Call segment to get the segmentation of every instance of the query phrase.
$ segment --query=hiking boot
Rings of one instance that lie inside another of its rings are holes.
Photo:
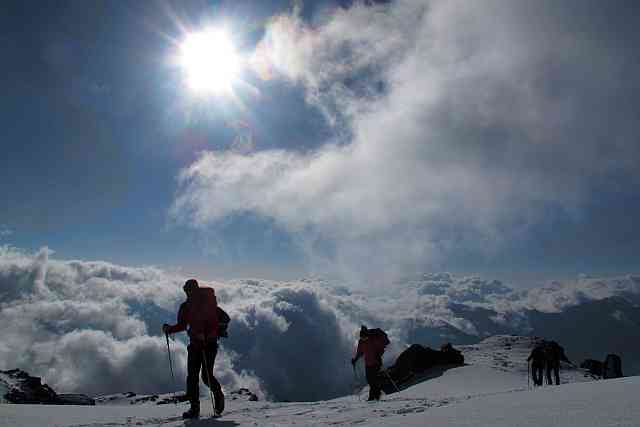
[[[223,413],[225,406],[225,401],[224,394],[221,392],[216,392],[218,393],[214,393],[215,407],[215,415],[219,416]]]
[[[197,408],[191,407],[188,411],[184,412],[182,416],[183,419],[194,419],[199,418],[199,408]]]

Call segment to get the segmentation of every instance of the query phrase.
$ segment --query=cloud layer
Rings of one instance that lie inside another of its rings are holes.
[[[216,374],[228,391],[243,386],[271,399],[314,400],[349,394],[352,376],[349,363],[360,323],[385,328],[393,339],[386,356],[389,362],[411,341],[436,346],[445,342],[470,343],[496,333],[536,333],[532,315],[553,317],[588,303],[612,297],[626,298],[635,303],[614,304],[592,319],[596,323],[606,319],[637,329],[640,319],[634,318],[640,290],[640,277],[631,276],[605,280],[583,277],[571,283],[552,283],[546,287],[517,292],[497,281],[442,273],[423,275],[391,285],[376,293],[353,290],[339,284],[318,279],[283,282],[252,280],[210,283],[215,287],[220,304],[231,316],[230,339],[222,341],[222,350],[217,359]],[[155,393],[175,390],[167,365],[166,342],[158,333],[162,323],[172,321],[183,297],[181,287],[184,279],[152,267],[133,268],[98,262],[54,260],[47,248],[32,255],[9,247],[0,247],[0,322],[4,325],[0,347],[0,369],[21,368],[40,376],[59,391],[99,394],[122,392]],[[186,347],[181,340],[171,343],[178,390],[182,388],[186,372]],[[593,341],[589,331],[572,331],[589,344]],[[598,352],[610,351],[604,343],[593,343]],[[619,351],[628,356],[623,345]]]
[[[621,192],[630,191],[637,180],[637,160],[640,149],[635,139],[634,84],[638,65],[628,60],[632,47],[630,27],[621,10],[608,18],[618,24],[616,31],[603,31],[602,16],[614,13],[578,2],[524,4],[507,1],[491,1],[471,6],[465,1],[419,1],[401,0],[381,5],[356,4],[348,9],[339,9],[311,24],[294,13],[273,18],[255,54],[262,66],[269,65],[271,77],[290,81],[304,89],[308,102],[320,108],[346,142],[337,145],[334,140],[311,151],[272,150],[249,153],[208,152],[183,172],[172,214],[181,222],[199,228],[220,222],[226,217],[249,212],[268,218],[299,237],[308,254],[329,260],[330,267],[344,273],[354,272],[369,279],[441,266],[453,256],[468,253],[487,255],[522,236],[552,210],[569,217],[578,215],[585,200],[603,180],[613,175],[621,178]],[[607,107],[616,98],[616,109]],[[330,245],[331,251],[317,250]]]

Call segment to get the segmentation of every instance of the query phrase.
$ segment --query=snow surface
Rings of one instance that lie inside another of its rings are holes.
[[[208,416],[213,412],[207,396],[201,399],[202,420],[186,422],[187,425],[238,426],[361,425],[392,426],[466,426],[489,425],[493,427],[512,426],[640,426],[640,407],[637,403],[637,397],[640,393],[640,376],[616,380],[596,381],[582,370],[564,366],[561,377],[563,385],[532,390],[528,390],[526,357],[534,340],[526,337],[499,336],[490,338],[477,345],[462,347],[468,365],[448,370],[434,370],[429,373],[429,379],[399,392],[385,396],[381,402],[365,402],[366,388],[346,397],[320,402],[251,402],[241,398],[227,399],[227,408],[222,418],[213,419]],[[0,405],[0,426],[71,426],[75,427],[138,426],[180,426],[185,424],[180,415],[188,408],[188,403],[160,405],[149,402],[131,405],[131,400],[121,397],[106,404],[94,406]]]
[[[404,396],[371,404],[360,401],[353,397],[313,403],[261,403],[243,402],[240,406],[230,402],[229,409],[221,419],[204,418],[186,423],[180,419],[180,413],[186,406],[165,405],[161,406],[145,405],[84,407],[33,405],[0,405],[0,426],[95,426],[149,426],[153,425],[172,426],[190,425],[197,426],[238,426],[355,425],[423,427],[428,426],[489,426],[496,427],[519,426],[527,427],[554,426],[640,426],[640,407],[637,403],[637,397],[640,393],[640,376],[620,379],[585,383],[568,384],[531,391],[507,392],[489,394],[463,400],[430,400],[425,396],[421,399],[414,399]],[[203,400],[203,415],[207,414],[209,401]]]

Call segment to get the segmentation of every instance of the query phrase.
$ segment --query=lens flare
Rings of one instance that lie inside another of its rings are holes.
[[[212,93],[231,92],[233,83],[238,77],[240,70],[240,58],[236,51],[230,36],[224,29],[211,29],[195,33],[188,34],[180,46],[180,63],[186,74],[186,82],[190,89],[198,93]]]

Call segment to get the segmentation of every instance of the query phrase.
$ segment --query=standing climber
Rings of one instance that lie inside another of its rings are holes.
[[[213,374],[213,368],[218,348],[217,340],[218,328],[217,302],[214,289],[207,287],[200,287],[195,278],[186,281],[183,287],[187,300],[181,304],[177,317],[177,324],[173,325],[164,324],[162,329],[165,334],[171,334],[187,330],[190,340],[188,347],[188,358],[187,395],[191,405],[189,410],[183,414],[183,418],[198,418],[200,410],[199,387],[199,377],[201,372],[203,383],[208,386],[213,393],[215,401],[215,414],[220,416],[224,409],[224,396],[221,386]]]
[[[364,355],[366,378],[370,388],[368,401],[379,400],[381,395],[381,389],[380,382],[378,378],[378,374],[382,366],[382,356],[389,341],[385,332],[380,329],[368,329],[363,325],[360,331],[360,337],[355,355],[352,359],[351,362],[354,367],[360,357]]]
[[[559,345],[556,341],[546,342],[544,349],[546,365],[546,372],[547,384],[552,385],[552,370],[553,372],[556,386],[560,384],[559,370],[561,361],[571,364],[565,353],[564,348]]]
[[[533,380],[535,386],[542,386],[545,366],[545,362],[546,358],[545,349],[543,345],[536,345],[533,349],[530,355],[527,359],[528,362],[531,362],[531,373]]]

